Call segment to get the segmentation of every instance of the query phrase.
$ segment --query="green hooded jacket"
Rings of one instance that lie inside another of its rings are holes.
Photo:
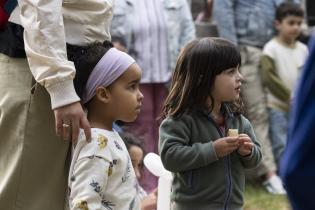
[[[252,127],[249,121],[241,115],[235,116],[229,109],[228,105],[223,105],[221,110],[225,118],[225,132],[229,129],[239,129],[239,134],[244,133],[250,137],[254,144],[252,152],[249,156],[241,156],[236,151],[222,158],[218,158],[214,150],[213,145],[214,141],[225,136],[208,113],[203,110],[195,110],[176,118],[172,117],[165,118],[160,127],[159,150],[164,167],[173,173],[174,179],[172,185],[172,210],[241,210],[243,206],[243,196],[245,184],[245,169],[257,166],[262,157],[261,147],[256,138]]]

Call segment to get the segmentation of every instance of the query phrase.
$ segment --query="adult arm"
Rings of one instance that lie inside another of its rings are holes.
[[[73,81],[75,74],[74,64],[67,59],[65,33],[62,12],[62,0],[19,0],[21,22],[24,29],[24,44],[30,69],[36,81],[45,87],[50,95],[52,108],[54,109],[56,124],[56,131],[58,135],[63,135],[64,138],[68,138],[68,132],[63,132],[62,123],[70,124],[72,129],[72,140],[76,140],[79,132],[79,127],[83,128],[86,132],[87,139],[90,139],[90,127],[82,108],[79,103],[79,98],[76,93],[74,88]]]

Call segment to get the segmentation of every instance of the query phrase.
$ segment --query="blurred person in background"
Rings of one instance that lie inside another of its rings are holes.
[[[300,75],[300,72],[303,67],[308,54],[307,46],[299,41],[297,39],[301,33],[301,29],[304,13],[299,4],[288,2],[284,2],[276,9],[275,27],[278,34],[264,46],[263,53],[260,64],[260,67],[263,84],[267,95],[267,104],[269,117],[270,133],[270,137],[275,160],[278,166],[283,153],[286,143],[288,124],[288,113],[291,105],[291,101],[294,96],[293,91]]]

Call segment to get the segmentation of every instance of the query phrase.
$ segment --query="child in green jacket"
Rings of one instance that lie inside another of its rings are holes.
[[[160,127],[160,139],[159,146],[161,158],[165,168],[173,173],[174,179],[172,186],[172,210],[203,210],[207,209],[216,210],[241,210],[243,205],[243,195],[245,183],[244,169],[257,166],[261,159],[261,148],[257,141],[250,122],[240,114],[240,107],[239,102],[242,76],[239,71],[241,56],[235,45],[225,39],[217,38],[205,38],[190,42],[182,51],[178,59],[172,81],[171,88],[163,109],[165,118]],[[234,136],[228,136],[229,129],[234,129]]]

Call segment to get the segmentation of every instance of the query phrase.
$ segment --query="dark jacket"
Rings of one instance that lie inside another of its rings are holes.
[[[315,191],[314,183],[315,177],[315,140],[314,136],[315,124],[315,63],[315,36],[313,36],[309,45],[310,53],[297,88],[290,115],[290,120],[288,132],[288,140],[286,149],[283,155],[280,170],[290,200],[294,210],[313,210],[315,207],[315,198],[314,200]]]
[[[256,139],[253,129],[249,121],[244,116],[234,116],[226,106],[224,110],[226,130],[230,129],[239,129],[239,133],[244,133],[248,135],[255,145],[250,156],[244,157],[235,152],[223,158],[218,158],[213,147],[213,141],[226,136],[219,130],[218,126],[206,112],[201,110],[195,110],[188,114],[184,114],[177,118],[170,117],[164,120],[160,127],[160,136],[159,147],[161,158],[165,168],[173,173],[174,179],[172,186],[172,199],[174,202],[173,209],[179,210],[204,210],[208,209],[213,210],[238,210],[242,209],[243,203],[243,195],[245,184],[245,178],[244,169],[254,167],[260,162],[262,155],[260,145]]]

